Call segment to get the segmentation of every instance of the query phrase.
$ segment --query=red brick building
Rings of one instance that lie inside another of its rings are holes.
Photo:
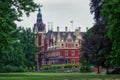
[[[39,61],[39,64],[46,65],[63,64],[68,64],[66,63],[74,64],[79,63],[79,59],[81,43],[82,43],[84,34],[85,34],[84,32],[80,32],[80,27],[79,27],[73,31],[68,31],[68,29],[66,26],[64,31],[60,31],[59,28],[60,27],[57,27],[57,31],[53,31],[52,29],[49,29],[47,33],[46,30],[46,28],[44,23],[42,21],[42,16],[40,8],[37,16],[37,21],[34,26],[33,30],[36,35],[37,33],[37,37],[36,42],[38,47],[41,47],[41,51],[37,53],[40,55],[37,55],[37,59],[40,59],[36,61]]]

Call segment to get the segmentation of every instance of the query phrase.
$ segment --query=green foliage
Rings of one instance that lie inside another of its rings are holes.
[[[35,72],[35,66],[31,67],[25,67],[24,70],[26,72]]]
[[[86,36],[88,36],[92,34],[92,28],[91,28],[89,29],[88,29],[87,33],[86,31]]]
[[[21,46],[22,44],[22,49],[25,56],[25,66],[30,67],[34,66],[35,64],[35,52],[37,51],[37,47],[35,43],[36,39],[36,35],[32,32],[30,28],[27,28],[25,29],[21,27],[19,27],[20,30],[19,37],[18,37],[20,41]]]
[[[80,72],[92,72],[92,69],[90,64],[89,61],[87,61],[83,55],[80,55]]]
[[[99,66],[101,66],[105,68],[109,66],[105,64],[105,62],[108,58],[108,54],[109,55],[111,51],[111,47],[112,41],[108,38],[107,33],[107,28],[106,30],[107,25],[106,27],[107,24],[104,17],[101,16],[100,13],[102,9],[103,3],[104,5],[104,0],[91,0],[90,6],[91,13],[95,14],[94,15],[95,24],[94,25],[91,29],[87,31],[84,41],[82,45],[82,48],[81,48],[84,58],[88,61],[94,66],[98,67],[98,74],[99,72]]]
[[[6,65],[6,67],[5,65],[1,71],[2,72],[24,72],[24,67],[20,66],[16,66]]]
[[[16,34],[12,36],[16,37],[16,40],[12,43],[11,48],[6,49],[8,48],[6,47],[5,46],[6,50],[5,52],[4,50],[4,54],[0,54],[3,56],[0,56],[1,58],[1,64],[0,62],[1,67],[0,72],[12,72],[23,71],[27,71],[27,70],[22,68],[28,67],[28,72],[29,71],[33,71],[36,69],[32,67],[35,65],[35,53],[37,49],[35,43],[35,39],[36,39],[34,34],[31,30],[30,28],[25,30],[24,28],[19,27],[15,32]],[[20,66],[22,67],[19,67]]]
[[[92,72],[92,70],[91,66],[87,65],[81,65],[80,70],[80,72]]]
[[[30,12],[34,12],[36,7],[38,6],[32,1],[34,0],[28,0],[30,1],[26,0],[22,1],[18,0],[0,0],[0,72],[7,72],[14,71],[12,67],[16,68],[15,69],[19,67],[19,64],[22,68],[26,65],[24,64],[25,62],[25,56],[24,58],[25,54],[23,52],[22,43],[21,45],[18,41],[19,31],[18,32],[17,27],[15,23],[13,22],[16,21],[20,21],[20,16],[21,18],[24,11],[28,16]],[[14,70],[17,71],[22,71],[20,70]],[[7,69],[8,67],[8,71]],[[21,69],[20,67],[19,69]]]
[[[107,31],[108,36],[112,41],[112,49],[111,53],[106,57],[108,57],[108,61],[107,59],[106,64],[114,68],[119,70],[120,68],[120,60],[119,62],[120,58],[120,36],[119,38],[120,34],[119,36],[120,32],[120,29],[119,31],[120,27],[120,0],[105,0],[104,4],[101,11],[101,15],[104,17],[107,24],[107,28],[108,32]]]
[[[46,66],[42,66],[41,69],[44,70],[54,70],[62,68],[70,68],[75,67],[79,67],[79,64],[61,64],[63,65],[58,65]]]
[[[79,67],[79,64],[64,64],[64,66],[63,64],[64,68],[70,68],[75,67]]]
[[[42,66],[41,69],[44,70],[54,70],[58,69],[62,67],[62,65],[54,65],[50,66]]]

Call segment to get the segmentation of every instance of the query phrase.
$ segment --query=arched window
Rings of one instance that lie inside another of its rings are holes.
[[[75,51],[72,51],[71,54],[73,56],[75,56]]]

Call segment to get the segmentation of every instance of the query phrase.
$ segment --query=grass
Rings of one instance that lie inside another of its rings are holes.
[[[104,73],[100,74],[94,73],[0,73],[0,80],[120,80],[120,75],[119,74],[117,75],[107,75]]]

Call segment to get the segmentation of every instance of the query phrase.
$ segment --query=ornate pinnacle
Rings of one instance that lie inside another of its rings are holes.
[[[39,8],[38,10],[40,13],[42,5],[39,4]]]

